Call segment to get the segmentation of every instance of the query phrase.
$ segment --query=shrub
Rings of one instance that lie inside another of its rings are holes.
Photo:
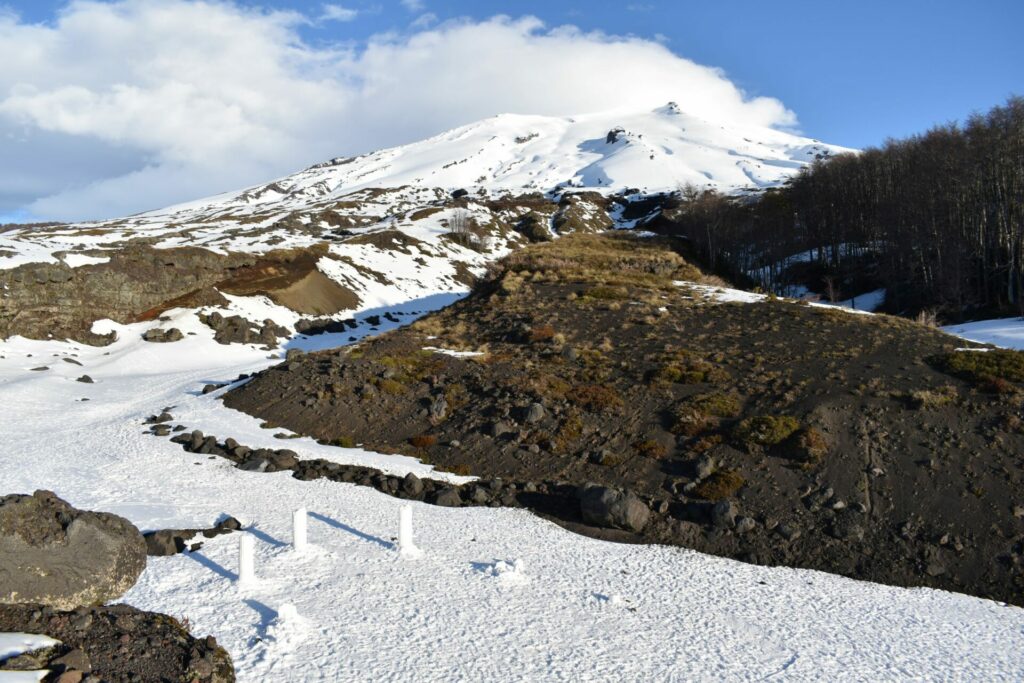
[[[602,412],[614,410],[623,406],[624,402],[616,390],[605,385],[592,384],[574,386],[567,395],[569,401],[591,412]]]
[[[351,448],[355,446],[355,440],[350,436],[342,436],[335,439],[331,442],[332,445],[345,448]]]
[[[931,364],[943,371],[979,383],[992,383],[995,379],[1013,382],[1024,382],[1024,352],[1002,349],[991,349],[986,351],[958,351],[934,356],[929,359]]]
[[[657,460],[664,458],[668,454],[668,449],[663,445],[657,441],[652,439],[648,439],[634,444],[634,448],[640,455]]]
[[[462,476],[469,476],[471,473],[471,467],[467,464],[459,464],[450,466],[439,465],[435,467],[438,471],[451,473]]]
[[[377,378],[376,383],[377,387],[383,392],[390,395],[400,395],[406,391],[406,387],[400,382],[394,379],[383,379]]]
[[[555,448],[557,452],[562,453],[569,451],[572,444],[581,437],[583,428],[583,421],[579,414],[570,414],[560,425],[554,439]]]
[[[780,416],[758,416],[745,419],[738,424],[733,432],[734,439],[745,445],[773,446],[781,443],[800,428],[799,423],[794,417],[782,415]]]
[[[596,286],[584,292],[584,296],[588,298],[603,300],[625,300],[630,298],[628,290],[624,287]]]
[[[409,439],[409,443],[413,446],[419,448],[426,448],[435,445],[437,442],[437,437],[429,434],[423,434],[421,435],[414,436]]]
[[[908,402],[912,407],[920,409],[934,409],[951,403],[956,399],[957,395],[956,388],[948,385],[937,390],[931,390],[925,389],[912,391],[906,397]]]
[[[715,392],[706,394],[701,394],[687,398],[675,409],[673,425],[670,429],[673,433],[688,436],[696,436],[710,427],[712,422],[711,418],[732,418],[738,416],[741,410],[741,400],[736,394]]]
[[[715,434],[703,437],[696,441],[689,449],[695,453],[701,454],[706,452],[716,446],[722,443],[723,439],[722,435],[718,434]]]
[[[556,330],[550,325],[542,325],[531,328],[527,334],[527,338],[530,343],[540,343],[550,341],[556,336]]]
[[[683,384],[718,383],[728,380],[729,376],[726,372],[712,363],[692,355],[686,351],[678,351],[671,355],[666,363],[652,372],[648,380]]]
[[[707,415],[723,418],[734,418],[740,414],[742,407],[740,396],[731,393],[713,392],[692,397],[688,402],[694,407]]]
[[[672,433],[685,436],[695,436],[706,430],[709,426],[709,421],[707,417],[704,413],[690,405],[684,404],[675,410],[673,423],[670,429]]]
[[[733,496],[747,481],[735,470],[726,469],[716,471],[697,484],[692,491],[693,495],[709,501],[719,501]]]
[[[829,451],[829,445],[823,433],[813,427],[809,427],[796,431],[788,441],[792,455],[795,459],[805,463],[815,464],[821,462]]]

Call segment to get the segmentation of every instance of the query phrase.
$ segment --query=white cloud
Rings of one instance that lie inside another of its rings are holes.
[[[401,0],[401,5],[411,12],[420,12],[424,10],[426,5],[422,0]]]
[[[335,21],[346,22],[354,20],[359,14],[358,10],[348,8],[335,4],[324,4],[322,7],[322,13],[320,17],[320,21]]]
[[[437,23],[438,19],[437,15],[431,12],[427,12],[417,17],[410,25],[413,29],[423,29],[431,26]]]
[[[0,138],[18,139],[18,158],[36,160],[31,166],[0,154],[0,180],[25,172],[16,190],[0,181],[0,214],[26,207],[42,218],[71,219],[120,215],[265,181],[330,157],[404,143],[500,112],[567,115],[619,107],[652,108],[672,99],[692,113],[709,119],[769,126],[793,126],[795,116],[774,98],[747,98],[720,71],[682,59],[654,41],[582,32],[571,27],[545,28],[537,19],[497,17],[483,22],[457,21],[403,35],[376,36],[359,48],[311,47],[297,33],[310,21],[300,14],[246,9],[232,3],[185,0],[79,0],[67,6],[52,25],[24,24],[12,15],[0,15]],[[56,144],[54,140],[77,140],[83,144]]]

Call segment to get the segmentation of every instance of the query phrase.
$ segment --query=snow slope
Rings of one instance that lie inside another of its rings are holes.
[[[200,395],[202,383],[227,380],[277,361],[253,346],[218,346],[190,311],[173,311],[171,324],[194,334],[175,344],[148,344],[137,340],[145,324],[119,328],[122,340],[104,349],[14,338],[0,343],[0,418],[0,491],[52,489],[78,507],[121,513],[144,529],[209,525],[226,513],[239,517],[257,539],[257,584],[240,591],[235,586],[238,535],[210,539],[198,553],[151,560],[138,584],[123,598],[132,605],[188,618],[197,634],[212,633],[233,655],[241,681],[450,680],[895,680],[1018,680],[1024,677],[1024,610],[971,597],[926,589],[909,590],[859,582],[812,571],[758,567],[675,548],[613,544],[577,536],[522,510],[479,508],[448,509],[413,503],[415,539],[424,556],[405,560],[393,549],[402,502],[367,488],[321,480],[303,483],[286,474],[244,473],[222,459],[190,455],[168,440],[144,434],[143,418],[169,405],[178,422],[255,446],[281,447],[254,419],[223,407],[214,394]],[[394,473],[429,469],[412,459],[323,446],[299,438],[286,443],[301,455],[384,467]],[[291,511],[308,507],[310,548],[300,555],[289,548]],[[74,382],[83,372],[94,377],[95,385]]]
[[[978,321],[949,326],[942,328],[947,333],[975,342],[989,344],[1008,349],[1024,350],[1024,318],[1004,318]]]

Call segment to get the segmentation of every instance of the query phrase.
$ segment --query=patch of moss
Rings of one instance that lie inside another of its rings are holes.
[[[735,470],[725,469],[716,471],[697,484],[692,491],[693,495],[709,501],[718,501],[726,499],[734,495],[747,481]]]
[[[560,453],[564,453],[569,451],[574,443],[581,437],[583,428],[583,422],[581,416],[575,413],[570,415],[560,424],[554,439],[555,450]]]
[[[811,426],[797,431],[787,440],[787,446],[794,459],[807,464],[816,464],[822,461],[830,450],[829,442],[821,431]]]
[[[739,396],[733,393],[713,392],[694,396],[688,401],[690,405],[707,415],[722,418],[736,418],[742,410],[742,402]]]
[[[394,379],[386,378],[375,378],[375,384],[380,391],[390,395],[400,395],[406,392],[406,386],[401,382]]]
[[[603,300],[625,300],[630,298],[628,290],[624,287],[597,286],[585,291],[583,295],[588,298]]]
[[[945,372],[979,383],[991,382],[996,379],[1013,382],[1024,382],[1024,352],[1002,349],[991,349],[986,351],[959,351],[933,356],[927,360],[934,366]]]
[[[957,397],[956,387],[946,386],[936,390],[928,389],[924,389],[912,391],[905,395],[905,399],[912,408],[921,409],[935,409],[949,404],[955,401]]]
[[[556,331],[552,325],[541,325],[531,328],[527,334],[527,338],[530,343],[541,343],[550,341],[556,336]]]
[[[706,430],[711,424],[706,414],[690,405],[684,404],[676,409],[673,415],[673,423],[670,429],[672,433],[685,436],[695,436]]]
[[[729,375],[718,366],[685,350],[680,350],[672,353],[665,359],[664,364],[657,368],[649,374],[648,380],[652,382],[661,382],[687,384],[712,383],[712,384],[721,383],[729,379]]]
[[[409,439],[409,443],[416,448],[427,448],[436,444],[438,439],[435,435],[425,434],[420,435],[414,436]]]
[[[446,472],[462,476],[467,476],[471,475],[471,467],[467,464],[459,464],[450,466],[438,465],[434,468],[442,472]]]
[[[652,439],[648,439],[634,444],[634,448],[640,455],[657,460],[663,459],[668,454],[668,449],[663,445],[657,441]]]
[[[624,405],[624,401],[615,389],[606,385],[594,384],[586,384],[573,387],[567,394],[567,399],[574,404],[590,412],[603,412],[610,411],[620,408]]]
[[[773,446],[783,442],[800,428],[800,423],[795,417],[784,415],[775,416],[769,415],[764,415],[743,419],[733,430],[734,439],[744,445]]]

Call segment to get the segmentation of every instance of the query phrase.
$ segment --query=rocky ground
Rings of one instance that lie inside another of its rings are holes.
[[[792,302],[717,292],[671,242],[627,237],[574,236],[512,254],[470,298],[401,330],[354,347],[291,358],[226,395],[225,404],[324,441],[413,454],[451,471],[518,483],[513,498],[582,531],[593,525],[594,504],[620,511],[617,522],[601,516],[616,538],[679,544],[756,563],[814,568],[892,584],[933,586],[1024,604],[1024,502],[1021,498],[1021,360],[1014,352],[956,352],[963,343],[928,327],[886,316],[865,316]],[[627,490],[653,513],[640,525],[624,501],[598,500],[603,496],[628,496],[595,488],[588,501],[587,484]],[[558,502],[544,507],[518,486],[547,481]],[[476,492],[459,491],[459,504],[470,504]]]
[[[2,659],[0,670],[49,671],[43,680],[64,683],[95,681],[134,683],[144,681],[229,683],[235,679],[231,659],[212,637],[197,640],[188,631],[188,626],[167,615],[141,611],[127,605],[96,606],[119,598],[135,584],[146,565],[147,554],[162,555],[176,553],[178,544],[198,532],[209,538],[238,528],[238,521],[229,519],[208,530],[165,530],[144,537],[129,521],[114,514],[79,510],[49,491],[37,491],[31,495],[14,494],[0,497],[0,633],[42,634],[59,641],[58,645]]]
[[[182,681],[200,681],[212,683],[227,683],[235,680],[231,658],[212,636],[197,639],[188,632],[187,625],[168,615],[141,611],[127,605],[116,605],[105,607],[81,607],[67,612],[34,604],[0,605],[0,632],[18,632],[43,634],[61,641],[60,645],[23,654],[3,661],[0,670],[50,670],[43,680],[61,683],[150,683],[178,683]]]

